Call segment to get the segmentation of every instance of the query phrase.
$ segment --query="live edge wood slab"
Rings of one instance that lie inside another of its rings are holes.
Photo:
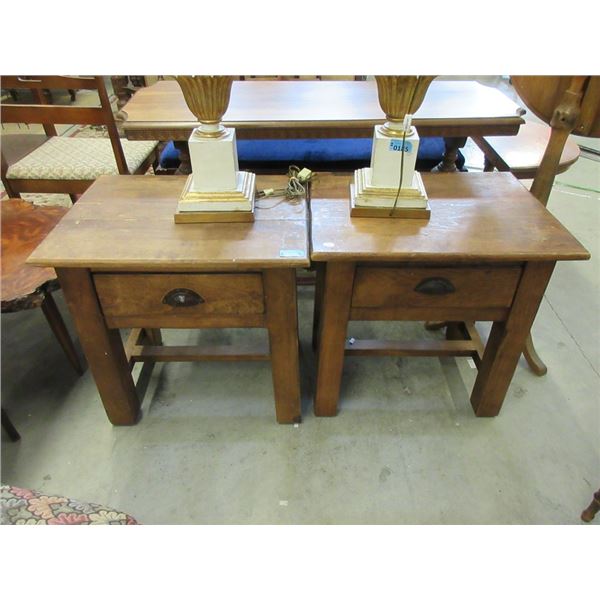
[[[110,422],[116,425],[133,425],[139,418],[140,403],[131,374],[131,365],[136,361],[202,360],[271,360],[277,422],[291,423],[300,421],[300,396],[295,268],[309,266],[306,208],[304,202],[289,203],[276,198],[257,201],[255,222],[247,223],[174,224],[173,217],[186,177],[104,176],[96,181],[28,259],[28,263],[55,268]],[[160,328],[199,328],[264,327],[269,331],[269,348],[203,348],[162,346]],[[261,187],[284,187],[285,177],[264,177],[257,183]],[[124,346],[118,328],[133,328]]]
[[[556,262],[560,260],[586,260],[590,255],[553,215],[509,173],[424,174],[423,179],[430,202],[430,221],[350,217],[348,201],[343,196],[352,178],[341,176],[315,183],[312,193],[312,259],[318,268],[313,343],[318,355],[315,413],[320,416],[334,416],[337,412],[344,355],[434,356],[439,355],[472,356],[479,370],[471,395],[471,402],[476,416],[496,416],[500,410],[524,344]],[[346,342],[347,323],[351,320],[403,320],[448,321],[447,341],[423,341],[417,344],[378,340]],[[473,325],[476,320],[494,321],[485,351]]]

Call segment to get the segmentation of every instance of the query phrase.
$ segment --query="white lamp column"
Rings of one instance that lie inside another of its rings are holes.
[[[229,76],[178,76],[177,80],[182,89],[187,105],[201,123],[193,131],[188,141],[192,171],[184,188],[175,218],[176,222],[198,222],[215,221],[220,222],[253,220],[255,188],[255,174],[239,170],[235,129],[224,127],[221,121],[229,102],[233,78]]]
[[[354,182],[351,186],[351,215],[356,216],[385,216],[419,218],[428,218],[429,212],[426,192],[420,174],[415,171],[415,166],[419,144],[419,137],[415,128],[411,125],[412,115],[420,106],[430,83],[435,78],[431,76],[376,76],[380,104],[387,117],[385,124],[374,128],[371,163],[370,167],[355,171]]]

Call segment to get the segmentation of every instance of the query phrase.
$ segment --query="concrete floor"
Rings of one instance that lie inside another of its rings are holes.
[[[498,418],[476,419],[467,400],[476,373],[466,359],[396,358],[351,358],[345,362],[340,413],[336,418],[315,418],[311,411],[313,359],[310,347],[313,289],[299,288],[303,384],[303,422],[298,427],[275,424],[269,363],[169,363],[139,376],[139,388],[145,388],[142,421],[134,427],[114,428],[106,418],[89,370],[79,379],[71,369],[39,310],[2,315],[2,402],[23,438],[15,444],[2,435],[2,482],[109,505],[132,514],[143,524],[223,523],[382,523],[413,524],[521,523],[574,524],[600,484],[600,164],[583,157],[569,171],[558,178],[548,207],[593,254],[592,261],[558,264],[535,323],[533,339],[549,370],[544,378],[535,377],[521,360]],[[439,332],[426,332],[420,323],[386,324],[353,323],[348,335],[398,338],[440,336]],[[165,341],[178,343],[259,338],[263,331],[165,331]],[[56,301],[72,331],[72,324],[60,292]],[[490,330],[486,324],[477,324],[483,334]]]

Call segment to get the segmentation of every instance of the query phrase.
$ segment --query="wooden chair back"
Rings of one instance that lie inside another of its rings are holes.
[[[551,126],[550,139],[531,188],[531,193],[546,206],[567,138],[571,133],[588,137],[600,137],[600,76],[577,76],[512,76],[512,82],[517,92],[526,105],[540,118]]]
[[[11,123],[42,124],[47,136],[57,135],[55,124],[66,124],[104,125],[107,129],[115,157],[118,170],[120,174],[129,174],[128,168],[116,125],[114,119],[108,94],[102,77],[34,76],[2,76],[2,87],[6,89],[30,89],[37,104],[3,104],[0,114],[0,123]],[[48,104],[42,91],[46,89],[81,89],[97,91],[100,101],[100,107],[52,105]]]

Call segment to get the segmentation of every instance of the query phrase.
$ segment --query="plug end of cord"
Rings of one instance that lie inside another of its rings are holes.
[[[301,183],[305,183],[311,179],[313,172],[307,168],[302,168],[302,170],[298,173],[297,177],[298,179]]]

